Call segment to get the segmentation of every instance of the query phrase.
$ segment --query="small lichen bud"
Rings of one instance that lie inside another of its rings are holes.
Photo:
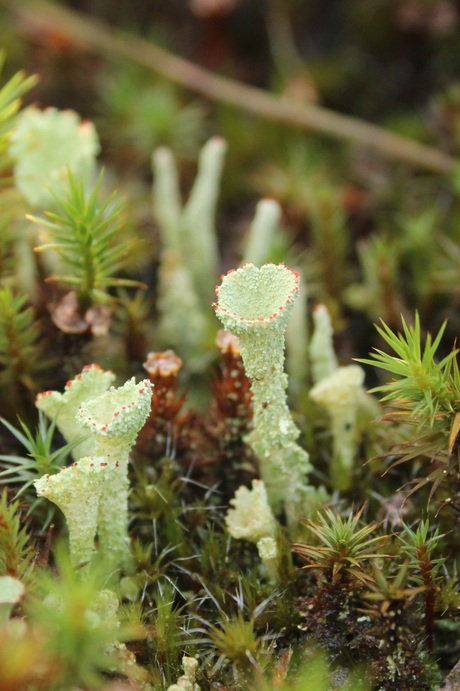
[[[313,311],[313,315],[314,331],[310,341],[309,350],[310,363],[313,382],[317,383],[329,375],[338,368],[338,363],[333,344],[333,332],[330,315],[325,305],[317,304]]]
[[[252,490],[242,485],[236,490],[234,498],[229,501],[233,507],[228,512],[225,519],[227,529],[231,536],[238,539],[244,539],[256,543],[263,538],[275,536],[276,521],[268,501],[264,482],[260,480],[252,480]]]

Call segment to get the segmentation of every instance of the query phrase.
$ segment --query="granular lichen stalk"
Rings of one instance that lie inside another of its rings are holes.
[[[99,502],[103,484],[106,480],[106,468],[107,464],[104,457],[85,457],[68,467],[64,467],[59,473],[42,477],[34,483],[37,491],[37,496],[44,496],[58,506],[65,516],[69,532],[70,554],[72,564],[76,567],[85,562],[90,561],[94,550],[94,542],[97,529]]]
[[[283,264],[267,264],[259,268],[249,262],[241,268],[229,271],[216,291],[219,300],[215,304],[216,313],[226,329],[238,337],[245,370],[251,381],[254,410],[254,428],[245,439],[259,459],[261,466],[261,476],[265,483],[270,502],[275,512],[285,508],[289,521],[296,521],[301,510],[302,502],[312,492],[306,481],[306,475],[311,468],[307,452],[296,443],[299,433],[286,403],[287,376],[284,372],[284,353],[286,325],[299,289],[299,274]]]

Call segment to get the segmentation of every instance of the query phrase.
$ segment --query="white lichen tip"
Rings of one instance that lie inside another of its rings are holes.
[[[184,675],[179,678],[176,684],[174,684],[168,687],[167,691],[200,691],[200,688],[195,680],[198,667],[198,660],[194,657],[183,656],[182,660],[182,664],[184,671]]]
[[[277,544],[275,539],[271,537],[262,537],[257,543],[257,547],[261,560],[265,562],[277,558],[278,552]]]
[[[362,367],[358,365],[348,365],[337,369],[313,387],[310,392],[310,397],[316,402],[320,404],[330,411],[347,408],[351,405],[356,405],[362,395],[365,373]]]
[[[82,404],[77,412],[76,419],[79,424],[94,434],[107,437],[119,437],[129,439],[136,436],[148,417],[151,407],[152,385],[147,378],[138,384],[133,377],[122,386],[117,388],[113,387],[98,397]]]
[[[338,363],[333,344],[333,331],[331,319],[329,312],[326,306],[322,304],[317,304],[314,308],[313,313],[314,331],[310,341],[309,350],[309,354],[313,380],[315,384],[333,373],[338,367]]]
[[[98,364],[91,364],[84,367],[81,373],[77,375],[74,379],[67,382],[63,393],[56,391],[46,391],[38,394],[35,401],[36,407],[44,412],[50,420],[56,418],[56,425],[67,441],[71,442],[82,436],[82,432],[76,423],[75,416],[81,404],[89,399],[96,398],[107,390],[115,379],[114,373],[109,370],[105,371]],[[72,454],[75,460],[92,453],[93,449],[93,440],[86,440],[77,446]]]
[[[276,531],[276,521],[268,502],[267,494],[264,482],[260,480],[252,480],[252,491],[243,485],[239,487],[230,503],[234,507],[228,511],[225,520],[227,529],[231,536],[237,539],[245,539],[252,542],[257,543],[263,538],[269,537],[273,538]]]
[[[230,270],[222,279],[221,285],[216,288],[217,302],[213,304],[217,315],[226,329],[237,334],[271,325],[284,328],[292,308],[299,289],[299,273],[283,264],[266,264],[259,268],[252,263],[248,263],[236,270]]]

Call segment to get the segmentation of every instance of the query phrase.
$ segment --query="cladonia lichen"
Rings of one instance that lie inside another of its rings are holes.
[[[264,482],[260,480],[253,480],[251,490],[244,486],[240,486],[235,493],[234,498],[230,500],[231,507],[227,513],[225,520],[227,529],[230,535],[237,539],[244,539],[256,544],[261,559],[271,583],[278,580],[277,571],[278,551],[276,540],[277,523],[269,504]]]
[[[198,667],[198,660],[194,657],[184,656],[182,659],[182,663],[184,674],[178,679],[177,683],[168,687],[167,691],[200,691],[200,687],[196,682],[196,674]]]
[[[69,110],[59,110],[51,107],[42,110],[30,105],[19,114],[15,130],[11,136],[9,152],[14,162],[15,183],[20,192],[31,206],[39,209],[52,208],[54,201],[53,195],[63,196],[68,183],[68,171],[85,183],[90,183],[96,168],[96,157],[100,149],[99,140],[93,123],[81,120],[76,112]]]
[[[94,541],[96,537],[99,502],[102,486],[106,479],[105,469],[107,465],[104,457],[86,457],[68,467],[64,467],[58,474],[46,475],[34,482],[38,496],[46,497],[60,508],[64,515],[67,523],[69,533],[70,555],[72,564],[76,567],[83,563],[90,561],[94,551]]]
[[[330,470],[331,483],[335,489],[346,490],[351,486],[357,448],[357,419],[359,407],[362,401],[364,393],[363,383],[365,374],[363,369],[358,365],[350,365],[339,367],[328,376],[320,380],[310,391],[311,398],[326,410],[330,420],[333,445],[333,455]]]
[[[104,456],[106,463],[106,479],[100,494],[98,518],[98,533],[99,545],[109,561],[117,564],[126,552],[128,543],[128,491],[129,487],[128,470],[129,454],[139,432],[149,415],[151,404],[152,383],[147,379],[138,384],[133,378],[118,388],[112,387],[102,395],[81,405],[76,416],[77,422],[93,436],[96,455]]]
[[[265,483],[270,503],[276,513],[284,506],[289,522],[296,522],[302,510],[303,503],[313,490],[307,485],[306,475],[311,469],[307,452],[296,443],[299,431],[294,423],[286,401],[287,376],[284,372],[284,353],[286,325],[299,289],[299,274],[284,265],[267,264],[259,268],[249,262],[241,268],[229,271],[216,291],[218,300],[214,307],[225,328],[238,337],[245,370],[251,381],[254,410],[254,427],[245,440],[252,448],[259,459],[261,476]]]
[[[146,378],[138,385],[133,378],[120,387],[112,387],[103,393],[88,400],[89,392],[102,387],[106,388],[113,375],[91,366],[83,371],[82,375],[67,384],[65,393],[51,392],[40,396],[38,405],[44,404],[47,412],[58,410],[57,424],[61,426],[67,439],[75,433],[74,427],[90,434],[87,444],[92,450],[92,455],[85,457],[54,475],[46,475],[35,482],[37,493],[48,498],[63,511],[68,525],[71,558],[74,565],[90,560],[94,550],[94,541],[97,532],[99,551],[103,554],[105,566],[115,567],[126,553],[128,544],[128,464],[130,450],[150,411],[152,384]],[[90,384],[95,381],[98,385],[93,389]]]
[[[315,384],[331,374],[338,368],[338,362],[333,343],[333,330],[330,315],[325,305],[317,304],[313,311],[313,317],[314,329],[309,346],[309,355],[312,378]]]

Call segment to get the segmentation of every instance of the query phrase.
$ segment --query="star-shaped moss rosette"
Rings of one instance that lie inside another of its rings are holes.
[[[112,371],[104,371],[98,364],[92,364],[84,367],[81,373],[77,375],[74,379],[67,382],[63,393],[56,391],[46,391],[38,394],[35,403],[36,407],[44,412],[48,418],[52,420],[56,419],[56,425],[68,443],[85,436],[81,429],[76,422],[75,416],[83,402],[97,397],[106,391],[116,378]],[[94,439],[86,437],[72,452],[74,460],[92,455],[94,451]]]
[[[71,562],[76,567],[85,562],[90,561],[94,551],[94,543],[97,529],[98,519],[99,501],[103,484],[106,480],[107,463],[104,457],[86,457],[68,467],[63,467],[59,473],[42,477],[34,483],[37,491],[37,495],[45,497],[58,506],[64,514],[68,526]]]
[[[90,432],[94,440],[95,455],[104,457],[106,464],[106,480],[102,488],[99,505],[98,524],[98,536],[100,549],[111,564],[117,565],[126,552],[128,544],[128,493],[129,487],[128,470],[129,454],[139,432],[148,417],[151,407],[152,385],[148,378],[137,384],[133,377],[122,386],[117,388],[113,387],[95,399],[82,403],[76,417],[77,422],[86,430]]]
[[[251,381],[254,411],[253,430],[245,439],[260,460],[262,478],[265,483],[271,506],[276,513],[284,506],[288,519],[292,523],[297,523],[303,502],[312,492],[305,477],[311,468],[307,452],[296,443],[299,433],[286,403],[287,376],[284,372],[285,329],[299,289],[299,274],[283,264],[265,264],[260,269],[251,262],[236,270],[229,271],[216,291],[219,300],[214,304],[217,315],[226,329],[238,337],[245,370]]]

